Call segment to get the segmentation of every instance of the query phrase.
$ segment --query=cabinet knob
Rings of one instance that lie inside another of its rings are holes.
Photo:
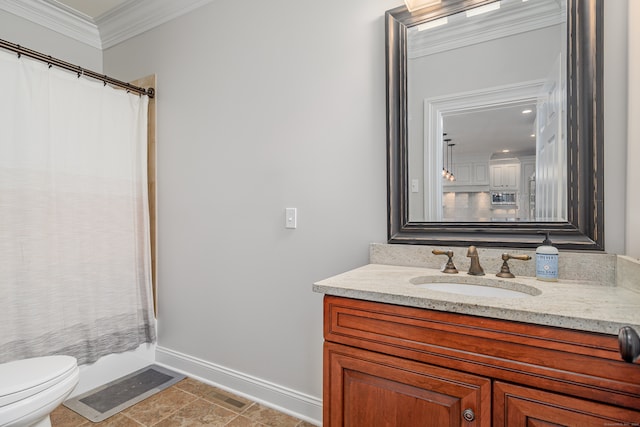
[[[471,422],[475,420],[475,414],[473,410],[468,408],[463,411],[462,416],[467,422]]]
[[[620,329],[618,337],[619,343],[619,347],[620,353],[624,361],[632,363],[640,356],[640,338],[635,330],[629,326],[625,326]]]

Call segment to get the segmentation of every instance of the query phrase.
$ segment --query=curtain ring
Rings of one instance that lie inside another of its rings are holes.
[[[17,56],[20,60],[21,57],[21,53],[20,50],[21,48],[19,44],[17,46],[17,52],[16,50]]]
[[[77,77],[79,78],[84,74],[84,70],[80,67],[78,67]]]
[[[52,65],[53,66],[51,62],[52,60],[52,56],[48,56],[49,60],[47,63],[48,65],[49,70],[51,67],[52,69]]]

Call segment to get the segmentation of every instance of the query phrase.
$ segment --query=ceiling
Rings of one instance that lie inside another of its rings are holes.
[[[505,149],[512,155],[533,155],[536,151],[535,125],[536,113],[536,107],[535,102],[528,101],[509,106],[483,108],[459,113],[443,114],[443,129],[446,134],[445,138],[451,139],[450,143],[455,144],[453,153],[468,155],[488,153],[494,154],[507,153]],[[522,112],[529,109],[529,113]]]

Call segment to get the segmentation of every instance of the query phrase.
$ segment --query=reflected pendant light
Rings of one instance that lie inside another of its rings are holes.
[[[448,163],[449,155],[448,147],[451,140],[450,138],[445,138],[443,141],[444,145],[443,150],[443,163],[442,176],[446,179],[448,180],[450,178],[451,174],[449,170],[449,161]]]
[[[450,150],[450,162],[448,162],[450,168],[453,169],[453,146],[455,146],[455,144],[453,143],[449,143],[448,146]],[[451,181],[455,181],[455,176],[452,170],[449,173],[450,175],[448,179]]]
[[[442,174],[443,178],[446,174],[445,159],[445,153],[446,147],[445,149],[443,144],[443,149],[442,154],[443,152],[442,159]]]

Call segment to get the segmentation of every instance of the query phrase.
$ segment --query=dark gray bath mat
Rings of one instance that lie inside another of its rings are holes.
[[[100,422],[172,385],[185,378],[185,376],[156,365],[151,365],[69,400],[64,403],[65,406],[93,422]]]

